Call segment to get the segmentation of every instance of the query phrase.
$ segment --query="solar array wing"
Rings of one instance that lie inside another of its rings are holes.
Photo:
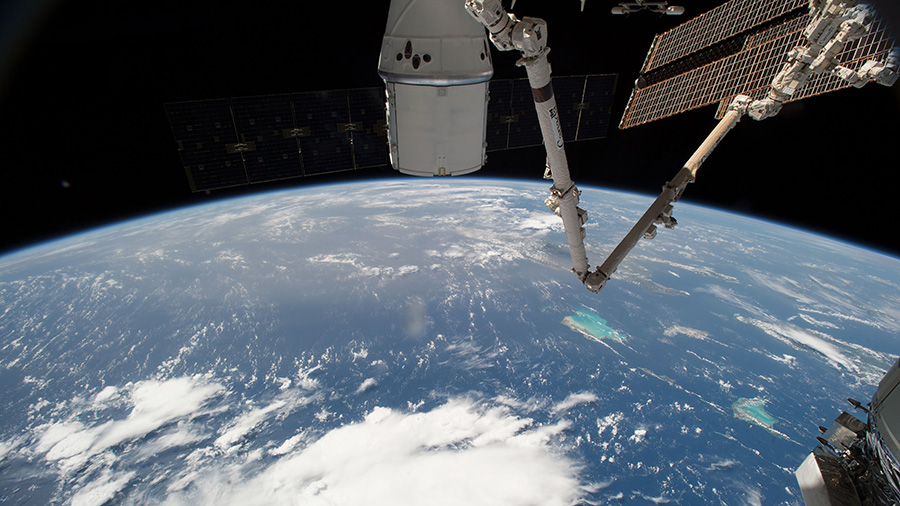
[[[386,131],[385,102],[385,91],[381,88],[348,89],[348,98],[350,106],[350,118],[353,125],[351,135],[352,140],[355,166],[359,168],[383,166],[390,163],[388,155],[388,144]]]
[[[387,164],[388,159],[384,129],[384,92],[382,88],[361,89],[272,95],[171,103],[165,105],[166,110],[192,191],[201,191]]]
[[[303,175],[301,162],[297,142],[294,138],[285,136],[284,131],[293,129],[293,121],[290,96],[286,94],[251,97],[243,97],[232,99],[231,106],[237,131],[240,132],[240,141],[245,144],[243,154],[250,182],[253,183],[298,177]]]
[[[616,74],[553,77],[553,87],[565,142],[605,138],[611,116],[611,109],[617,78]],[[527,79],[491,80],[490,85],[490,101],[488,107],[487,150],[493,151],[542,145],[540,127],[534,109],[533,95]]]
[[[718,38],[717,42],[680,45],[671,36],[665,47],[679,48],[704,46],[692,53],[675,60],[659,57],[660,48],[653,46],[645,63],[646,72],[641,74],[632,93],[619,127],[628,128],[708,105],[720,103],[718,118],[727,104],[738,94],[748,95],[754,99],[763,99],[768,90],[772,79],[780,70],[790,50],[806,42],[803,33],[810,20],[809,11],[803,6],[789,10],[795,0],[776,0],[782,8],[759,18],[767,20],[747,30],[737,31],[747,24],[732,17],[724,17],[719,24],[724,34],[737,34]],[[847,45],[838,58],[842,65],[855,69],[868,59],[884,60],[895,43],[882,19],[878,18],[873,22],[867,35]],[[793,101],[848,87],[848,83],[831,74],[816,74],[790,99]],[[749,0],[734,0],[707,13],[717,12],[721,16],[733,12],[729,5],[735,3],[743,3]],[[680,55],[684,49],[673,49],[663,54]],[[694,30],[680,30],[682,36],[692,37]],[[654,62],[667,61],[654,67]],[[660,35],[654,43],[660,44]],[[771,16],[785,10],[783,14]]]
[[[582,101],[576,107],[579,116],[577,129],[575,133],[575,141],[599,139],[606,137],[611,117],[611,112],[618,76],[614,73],[604,75],[587,75]]]
[[[806,9],[809,0],[731,0],[667,31],[658,35],[652,46],[641,72],[644,73],[672,62],[746,32],[756,27],[772,21],[798,9]]]
[[[379,87],[205,100],[164,104],[192,191],[201,191],[389,164],[384,88]],[[553,77],[562,128],[566,142],[601,138],[606,136],[617,75]],[[492,151],[541,145],[542,137],[534,106],[532,92],[527,79],[491,81],[487,118],[487,150]]]
[[[584,93],[584,85],[586,80],[584,76],[565,76],[561,77],[553,78],[553,87],[554,95],[556,99],[560,122],[563,134],[563,138],[565,142],[574,142],[578,126],[578,113],[577,104],[581,103]]]
[[[221,188],[248,184],[248,180],[240,152],[233,149],[238,139],[232,118],[228,99],[209,100],[166,104],[166,109],[184,167],[186,171],[192,191],[200,191],[211,188]]]
[[[331,90],[331,91],[296,93],[292,94],[296,117],[296,125],[300,130],[309,134],[298,137],[304,169],[306,175],[344,170],[353,168],[353,157],[351,151],[351,141],[347,126],[350,122],[347,90]]]
[[[512,114],[511,104],[513,85],[513,80],[492,80],[489,84],[489,91],[490,97],[488,105],[486,142],[488,151],[507,150],[510,126],[516,119]]]
[[[507,144],[510,149],[542,145],[542,137],[540,126],[535,109],[534,100],[530,84],[527,79],[515,79],[512,84],[511,115],[514,119],[510,124],[509,139]]]

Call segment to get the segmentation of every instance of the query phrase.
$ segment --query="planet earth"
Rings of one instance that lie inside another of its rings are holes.
[[[866,402],[896,357],[900,317],[900,260],[806,232],[681,202],[676,206],[677,228],[640,243],[600,294],[589,293],[574,276],[560,220],[543,206],[549,184],[475,179],[381,181],[309,187],[216,202],[131,221],[4,255],[0,262],[0,502],[6,504],[211,504],[398,505],[803,504],[793,473],[815,443],[816,425],[830,423],[851,396]],[[593,265],[601,262],[649,204],[649,197],[585,188],[581,199],[590,216],[586,245]]]

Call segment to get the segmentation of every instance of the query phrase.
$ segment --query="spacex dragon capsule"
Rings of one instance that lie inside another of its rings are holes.
[[[485,162],[488,83],[494,72],[484,27],[469,15],[462,1],[444,0],[392,0],[379,61],[379,75],[385,80],[387,99],[387,117],[390,157],[393,168],[405,174],[427,176],[461,175],[477,171]]]

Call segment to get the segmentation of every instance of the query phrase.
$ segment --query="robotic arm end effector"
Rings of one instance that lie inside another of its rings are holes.
[[[514,27],[518,22],[514,15],[507,13],[499,0],[466,0],[465,7],[469,14],[488,29],[492,41],[497,48],[502,51],[507,51],[515,49],[512,32]]]
[[[605,286],[606,282],[610,279],[608,275],[604,274],[599,268],[592,272],[588,272],[582,281],[588,290],[594,293],[599,293]]]
[[[884,64],[875,60],[869,60],[861,66],[858,71],[842,66],[838,66],[833,69],[833,73],[849,84],[857,88],[861,88],[870,82],[874,82],[891,88],[897,81],[900,76],[900,48],[894,48],[888,55]]]

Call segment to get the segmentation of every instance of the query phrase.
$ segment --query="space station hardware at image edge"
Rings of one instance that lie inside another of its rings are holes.
[[[656,2],[641,0],[636,0],[632,2],[621,2],[619,5],[612,7],[611,12],[615,15],[627,15],[644,10],[660,14],[669,15],[682,15],[685,10],[683,6],[672,5],[668,5],[668,2]]]
[[[659,14],[670,15],[680,15],[684,13],[684,6],[670,5],[666,1],[658,2],[643,0],[636,0],[631,2],[621,2],[616,6],[612,7],[611,12],[616,15],[627,15],[642,11],[647,11]],[[584,11],[586,0],[580,0],[581,5],[580,10]],[[512,0],[510,9],[515,8],[516,0]]]
[[[881,380],[867,408],[854,399],[847,399],[853,406],[866,414],[867,421],[864,422],[843,411],[828,428],[820,426],[821,436],[816,438],[819,443],[798,468],[795,473],[806,506],[857,505],[886,506],[900,504],[900,415],[900,361],[899,359]]]

